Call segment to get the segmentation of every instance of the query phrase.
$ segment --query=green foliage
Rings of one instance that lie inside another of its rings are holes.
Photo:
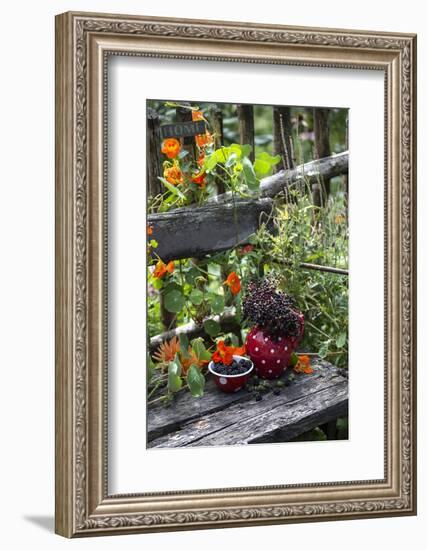
[[[182,386],[182,380],[181,376],[182,368],[178,357],[176,357],[174,361],[169,363],[168,370],[168,390],[173,393],[174,393],[180,390]]]
[[[209,361],[211,358],[211,354],[206,348],[203,341],[203,338],[200,337],[195,339],[191,341],[192,348],[198,360]]]
[[[217,294],[210,294],[208,298],[209,299],[212,313],[216,314],[220,314],[223,312],[225,305],[225,301],[224,296]]]
[[[189,298],[191,302],[195,305],[200,305],[203,301],[203,292],[195,288],[194,288],[189,295]]]
[[[180,312],[183,307],[185,303],[185,299],[182,293],[177,290],[172,290],[164,294],[164,305],[167,310],[172,313],[176,313]]]
[[[275,165],[279,163],[281,159],[279,155],[271,156],[266,152],[262,152],[257,156],[255,161],[254,166],[255,173],[257,178],[261,179],[268,176],[272,174],[273,169]]]
[[[217,336],[221,332],[221,328],[220,324],[216,321],[212,319],[209,319],[204,322],[204,329],[207,334],[213,338]]]
[[[190,391],[193,397],[202,397],[203,395],[205,384],[205,379],[199,368],[195,365],[191,365],[188,371],[187,376],[187,383]]]

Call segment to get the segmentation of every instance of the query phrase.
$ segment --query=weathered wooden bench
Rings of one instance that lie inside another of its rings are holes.
[[[288,441],[318,426],[329,423],[339,417],[348,414],[348,380],[345,372],[325,361],[315,360],[312,364],[314,372],[310,374],[297,374],[290,385],[282,387],[280,395],[274,395],[273,391],[264,394],[262,401],[256,401],[253,393],[243,390],[233,394],[226,394],[220,391],[211,380],[207,380],[205,393],[202,398],[194,398],[187,392],[183,391],[177,394],[171,406],[167,407],[154,403],[148,412],[148,448],[168,447],[235,445],[277,441]],[[284,382],[289,375],[289,368],[282,377]]]

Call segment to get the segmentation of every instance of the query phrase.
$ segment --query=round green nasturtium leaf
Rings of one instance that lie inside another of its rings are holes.
[[[189,297],[190,301],[195,305],[200,305],[203,301],[203,292],[197,289],[193,289],[190,294]]]
[[[170,362],[168,369],[168,387],[169,391],[174,392],[178,391],[182,386],[182,379],[180,376],[181,367],[174,362]]]
[[[220,295],[213,295],[211,301],[211,309],[214,314],[219,314],[223,312],[225,305],[225,303],[224,296]]]
[[[213,338],[217,336],[220,332],[221,328],[219,323],[212,319],[209,319],[204,322],[204,330],[205,330],[207,334]]]
[[[172,291],[176,291],[182,294],[183,290],[181,286],[177,283],[172,281],[165,285],[164,288],[163,293],[164,295]]]
[[[178,313],[184,307],[185,301],[184,297],[180,291],[174,289],[164,294],[164,305],[167,311],[174,313]]]
[[[205,379],[199,368],[194,364],[190,366],[187,375],[187,383],[191,393],[193,397],[202,397],[204,392]]]
[[[185,276],[186,282],[193,286],[195,285],[195,280],[199,275],[200,273],[198,269],[193,267],[186,272]]]

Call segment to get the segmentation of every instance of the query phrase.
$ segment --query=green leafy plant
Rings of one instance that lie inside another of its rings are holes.
[[[211,358],[211,353],[206,347],[202,338],[196,338],[189,342],[186,334],[180,334],[179,339],[175,337],[168,341],[163,342],[149,360],[147,379],[148,395],[149,403],[160,402],[170,403],[174,395],[182,390],[188,389],[193,397],[203,397],[205,382],[204,370]]]

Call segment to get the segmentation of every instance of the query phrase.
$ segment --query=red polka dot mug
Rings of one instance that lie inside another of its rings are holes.
[[[218,388],[224,392],[229,393],[233,393],[242,389],[246,384],[253,370],[254,366],[251,360],[245,357],[234,355],[233,359],[240,362],[244,362],[247,366],[246,372],[236,375],[219,374],[214,369],[214,361],[209,362],[208,368],[209,372],[213,375],[214,381]]]

